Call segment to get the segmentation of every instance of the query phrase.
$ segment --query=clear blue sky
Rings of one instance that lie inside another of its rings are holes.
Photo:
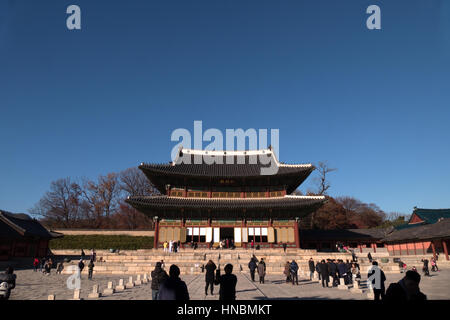
[[[378,204],[383,210],[410,213],[414,206],[434,208],[450,207],[450,0],[395,1],[363,0],[296,1],[254,0],[122,0],[118,1],[58,0],[46,1],[2,0],[0,6],[0,207],[15,212],[25,212],[35,204],[48,188],[51,181],[67,176],[95,178],[99,175],[135,166],[142,162],[168,162],[174,142],[170,142],[170,133],[177,128],[193,129],[193,120],[202,120],[204,128],[269,128],[280,129],[280,159],[292,163],[326,161],[339,170],[330,176],[333,196],[347,195]],[[69,31],[66,27],[66,8],[71,4],[80,5],[82,12],[82,31]],[[370,31],[366,28],[366,9],[371,3],[381,6],[382,30]],[[303,188],[311,186],[312,176]]]

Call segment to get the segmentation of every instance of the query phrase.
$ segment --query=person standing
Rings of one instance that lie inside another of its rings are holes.
[[[259,263],[257,268],[259,277],[259,283],[262,284],[260,283],[264,284],[264,280],[266,273],[266,265],[263,258],[261,258],[261,261]]]
[[[322,260],[320,264],[320,274],[323,288],[324,287],[326,282],[326,287],[328,287],[329,281],[329,266],[326,262],[325,264],[325,260]]]
[[[169,253],[172,253],[173,247],[173,240],[170,240],[169,243]]]
[[[217,268],[213,261],[211,260],[209,260],[205,267],[206,270],[205,279],[206,284],[205,289],[205,295],[208,295],[208,288],[210,285],[210,291],[212,296],[213,294],[214,289],[215,271]]]
[[[358,286],[360,282],[358,279],[360,279],[360,271],[358,266],[355,262],[354,264],[353,262],[351,270],[352,277],[352,281],[354,282],[358,281]]]
[[[88,279],[91,280],[92,280],[93,270],[95,265],[94,264],[92,259],[91,259],[88,265]]]
[[[164,253],[167,253],[168,249],[168,242],[166,241],[164,241],[163,245],[163,249]]]
[[[288,244],[284,243],[282,244],[284,253],[286,253],[287,245]]]
[[[252,257],[248,265],[248,267],[250,270],[251,279],[254,283],[255,279],[255,271],[257,267],[257,264],[254,258]]]
[[[252,238],[251,243],[251,249],[254,249],[254,242]]]
[[[310,275],[310,281],[312,281],[314,275],[315,269],[314,261],[313,258],[310,258],[308,263],[309,267]]]
[[[84,260],[85,258],[85,253],[83,249],[81,251],[81,259]]]
[[[44,257],[41,257],[40,262],[39,269],[40,267],[40,271],[42,274],[44,266],[46,261]]]
[[[39,265],[39,260],[36,256],[33,261],[33,264],[34,272],[37,272],[37,269]]]
[[[370,251],[367,256],[369,260],[369,261],[371,264],[373,260]]]
[[[11,292],[11,290],[15,288],[16,284],[16,277],[17,277],[14,273],[14,269],[10,266],[9,265],[6,269],[5,273],[1,274],[0,275],[0,283],[5,282],[8,284],[8,288],[5,296],[0,296],[1,300],[2,299],[8,300],[10,296]]]
[[[290,272],[290,263],[291,262],[287,261],[284,268],[284,273],[286,277],[286,283],[289,283],[291,281]]]
[[[96,253],[95,249],[92,249],[91,254],[91,259],[94,263],[96,260]]]
[[[178,252],[178,246],[177,248],[178,244],[176,241],[173,241],[173,252],[176,253]]]
[[[80,276],[81,279],[81,274],[83,270],[85,265],[84,264],[82,259],[81,258],[78,264],[78,265]]]
[[[320,262],[318,261],[315,266],[315,269],[318,274],[319,281],[321,281],[322,277],[321,276],[320,266]]]
[[[152,283],[151,281],[152,296],[152,300],[158,300],[158,297],[161,283],[163,283],[168,277],[167,273],[162,269],[162,265],[161,262],[157,262],[154,269],[151,273]]]
[[[62,260],[58,265],[57,268],[56,272],[57,274],[61,274],[63,269],[64,269],[64,265]]]
[[[385,284],[386,278],[384,273],[378,266],[377,260],[372,262],[373,268],[369,270],[368,277],[369,279],[373,274],[372,284],[374,295],[374,300],[376,301],[383,300],[384,300],[385,294]]]
[[[353,249],[351,250],[352,258],[352,262],[356,262],[357,260],[356,254],[355,253]]]
[[[422,259],[423,265],[423,269],[422,267],[425,276],[430,276],[429,269],[429,265],[428,267],[429,261],[426,259]]]
[[[189,295],[186,283],[179,278],[180,273],[180,269],[175,265],[171,265],[169,271],[169,278],[162,282],[158,294],[158,300],[178,300],[176,301],[185,300],[190,300]]]
[[[220,271],[218,270],[216,279],[215,284],[220,285],[219,296],[219,300],[224,301],[229,301],[236,300],[236,290],[237,278],[233,273],[232,275],[233,265],[231,264],[227,264],[224,269],[226,275],[220,275]]]
[[[290,273],[291,275],[292,283],[294,286],[294,281],[298,286],[298,264],[294,261],[296,260],[292,260],[291,264],[290,265]]]
[[[385,300],[390,302],[395,301],[420,301],[427,300],[426,295],[421,292],[419,286],[420,281],[421,277],[417,272],[411,270],[406,272],[405,277],[396,283],[391,283],[386,292]]]

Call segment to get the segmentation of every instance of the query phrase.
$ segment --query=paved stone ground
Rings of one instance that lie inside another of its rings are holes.
[[[299,285],[286,284],[283,277],[279,275],[267,275],[265,285],[258,282],[251,282],[248,274],[238,272],[237,300],[292,299],[313,299],[354,300],[367,299],[366,293],[360,294],[334,288],[322,288],[321,284],[304,279],[299,277]],[[66,288],[66,282],[69,276],[55,274],[53,270],[50,276],[30,270],[17,270],[17,284],[11,295],[11,300],[47,300],[49,294],[55,294],[57,300],[73,298],[73,291]],[[443,270],[432,274],[432,277],[423,277],[420,286],[422,291],[427,295],[428,299],[450,299],[450,270]],[[218,300],[219,287],[215,286],[215,295],[204,296],[204,274],[199,275],[183,275],[182,279],[187,283],[191,299],[200,300]],[[109,296],[103,296],[99,300],[151,300],[151,293],[150,282]],[[83,275],[81,282],[81,298],[88,299],[88,295],[92,290],[93,284],[99,284],[99,291],[102,292],[107,286],[107,281],[114,281],[117,285],[121,277],[127,282],[129,276],[122,275],[112,276],[96,275],[93,280],[89,280]],[[401,279],[404,274],[386,274],[387,279],[386,286]],[[362,286],[365,282],[363,277]]]

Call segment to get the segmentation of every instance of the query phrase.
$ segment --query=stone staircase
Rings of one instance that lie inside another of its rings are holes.
[[[347,260],[351,260],[351,254],[334,252],[326,253],[314,250],[292,249],[287,249],[286,253],[279,249],[267,249],[255,250],[238,248],[234,250],[182,249],[177,253],[165,253],[161,250],[125,250],[118,253],[112,253],[106,250],[98,250],[95,264],[94,273],[99,274],[137,274],[150,273],[154,268],[157,262],[164,261],[166,271],[173,263],[178,266],[182,274],[200,274],[204,265],[211,260],[222,269],[226,264],[231,263],[234,267],[234,272],[248,273],[248,263],[254,253],[258,259],[264,258],[266,265],[266,273],[283,275],[285,262],[295,260],[299,266],[299,275],[309,276],[308,260],[312,257],[315,262],[329,258]],[[80,250],[54,250],[53,253],[60,262],[66,257],[72,260],[65,264],[64,274],[73,273],[68,266],[77,266]],[[381,263],[377,257],[380,267],[386,272],[399,272],[398,263],[394,263],[390,258],[388,263]],[[367,259],[360,261],[361,272],[367,272],[371,265]],[[82,274],[87,274],[87,262]]]

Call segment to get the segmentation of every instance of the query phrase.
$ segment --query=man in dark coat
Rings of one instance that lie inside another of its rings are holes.
[[[294,261],[296,260],[292,260],[291,264],[290,265],[290,270],[292,282],[293,286],[295,280],[295,284],[298,285],[298,264]]]
[[[319,280],[319,282],[322,278],[321,277],[320,265],[322,264],[319,262],[315,265],[315,269],[318,274]]]
[[[373,268],[372,271],[368,273],[368,278],[375,274],[375,278],[372,281],[374,295],[374,299],[375,301],[379,301],[381,296],[381,300],[384,300],[385,294],[385,284],[386,278],[384,272],[379,268],[378,267],[378,263],[375,261],[373,261],[372,264],[373,265],[375,269],[379,269],[377,273]],[[380,285],[379,289],[375,287],[378,282]]]
[[[213,261],[211,260],[209,260],[205,267],[206,270],[205,279],[206,284],[205,289],[205,295],[207,295],[208,288],[210,285],[210,289],[211,295],[213,295],[215,272],[216,268],[217,268]]]
[[[337,265],[338,269],[339,278],[343,278],[345,282],[345,279],[347,275],[346,271],[346,267],[342,260],[339,260]]]
[[[425,276],[430,276],[429,271],[429,261],[426,259],[422,259],[423,265],[423,271]]]
[[[178,300],[176,301],[185,300],[189,300],[189,295],[186,283],[179,278],[180,273],[180,269],[175,265],[171,265],[169,272],[169,278],[164,281],[160,286],[160,289],[158,295],[158,300]]]
[[[151,281],[152,296],[152,300],[158,300],[159,290],[160,290],[160,286],[168,277],[167,273],[162,269],[162,265],[161,262],[157,262],[155,266],[155,268],[151,273],[152,283]]]
[[[372,263],[372,259],[373,261],[370,251],[367,256],[369,260],[370,263]]]
[[[419,286],[421,276],[416,272],[411,270],[406,272],[405,277],[397,283],[391,283],[386,292],[385,301],[406,301],[410,300],[414,301],[427,299],[426,295],[421,292]]]
[[[333,279],[333,281],[332,286],[334,287],[338,285],[338,273],[337,266],[334,261],[331,260],[330,259],[328,264],[329,266],[329,277],[330,275]]]
[[[233,265],[231,264],[227,264],[224,269],[226,275],[221,275],[218,269],[217,276],[215,283],[216,285],[220,285],[219,296],[219,300],[236,300],[236,290],[237,278],[233,273],[232,275]]]
[[[286,243],[283,243],[282,247],[283,246],[284,253],[286,253],[287,245]]]
[[[325,283],[326,283],[326,287],[328,287],[329,279],[329,266],[326,262],[325,264],[325,260],[322,260],[320,264],[320,274],[322,281],[322,286],[325,287]]]
[[[250,270],[251,277],[252,281],[255,281],[255,271],[257,267],[257,259],[256,259],[253,257],[252,257],[248,265],[248,267]]]
[[[312,280],[314,275],[315,269],[314,261],[313,258],[310,258],[308,264],[309,264],[310,276],[310,280]]]

